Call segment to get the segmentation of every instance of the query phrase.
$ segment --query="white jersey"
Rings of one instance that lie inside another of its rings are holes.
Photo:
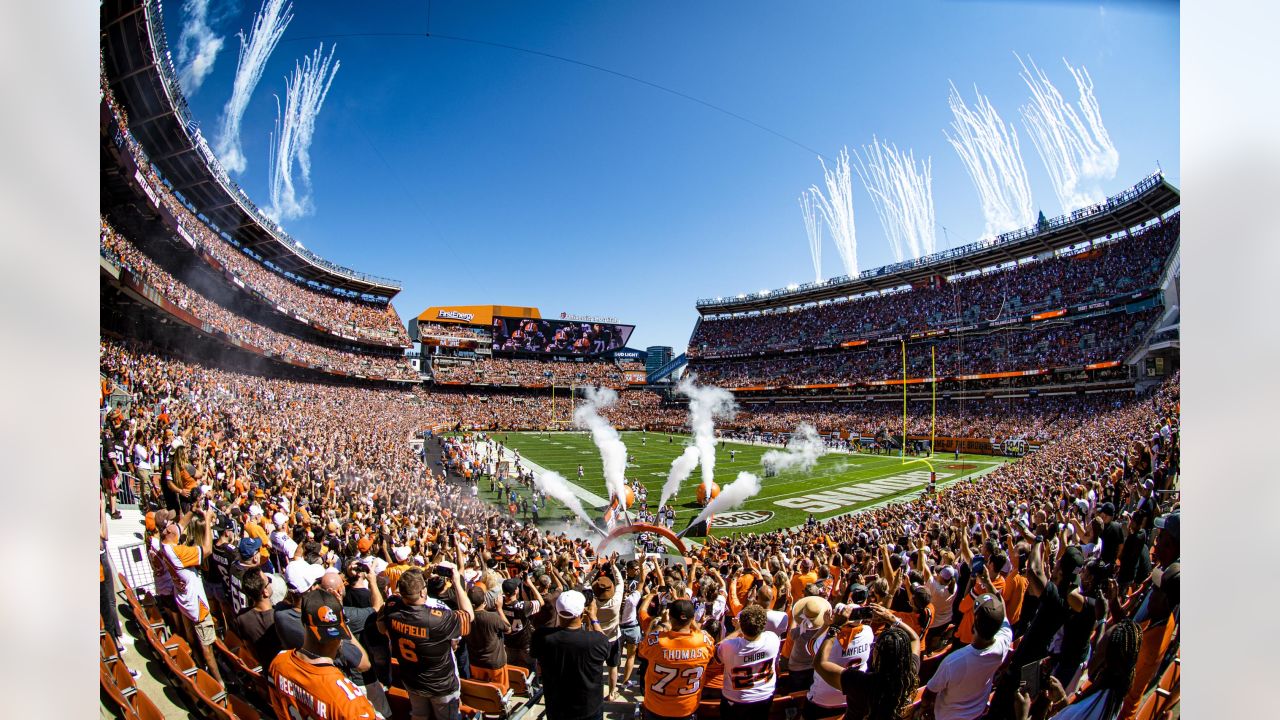
[[[785,637],[790,627],[790,616],[785,611],[770,610],[766,612],[766,628],[780,637]]]
[[[850,634],[843,632],[834,640],[829,659],[843,668],[854,667],[865,673],[869,658],[874,635],[870,625],[861,625],[857,631]],[[839,688],[833,687],[822,679],[821,675],[815,673],[807,698],[809,702],[828,708],[844,707],[846,703],[845,696]],[[819,660],[816,655],[827,635],[823,632],[812,638],[810,651],[815,655],[815,666]],[[841,641],[847,634],[849,639]]]
[[[767,630],[751,642],[742,636],[731,637],[721,642],[716,649],[717,655],[724,668],[723,696],[731,702],[740,703],[753,703],[767,700],[774,695],[776,683],[775,667],[781,646],[779,635]]]

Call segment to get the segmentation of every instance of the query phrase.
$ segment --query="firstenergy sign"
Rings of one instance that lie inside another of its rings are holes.
[[[439,319],[446,319],[457,320],[470,323],[474,316],[472,313],[467,313],[451,310],[439,310],[437,317]]]
[[[862,504],[911,489],[928,485],[931,473],[927,470],[918,470],[876,480],[774,501],[779,506],[814,513],[824,513]],[[955,474],[939,472],[936,475],[939,482]]]

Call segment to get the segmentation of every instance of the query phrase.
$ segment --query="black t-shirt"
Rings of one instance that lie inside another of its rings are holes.
[[[234,624],[237,634],[251,645],[255,656],[263,668],[268,668],[275,657],[281,650],[281,642],[274,628],[275,610],[258,611],[248,607],[234,618]]]
[[[1122,584],[1130,584],[1150,574],[1151,567],[1149,541],[1149,533],[1146,529],[1142,529],[1129,535],[1124,542],[1120,555],[1120,562],[1117,580]]]
[[[495,670],[504,667],[507,663],[507,655],[504,640],[504,622],[501,615],[494,611],[480,611],[475,614],[471,629],[466,639],[470,664],[483,668]]]
[[[230,569],[239,559],[238,551],[230,544],[215,546],[210,559],[211,572],[206,575],[205,580],[206,584],[226,587],[229,581]]]
[[[409,605],[396,595],[386,603],[379,614],[391,644],[392,654],[399,661],[402,677],[408,689],[427,695],[448,695],[460,690],[458,670],[453,652],[454,642],[469,633],[470,621],[466,615],[450,608],[439,601],[430,599],[424,605]]]
[[[274,628],[279,639],[282,650],[297,649],[302,647],[305,636],[305,630],[299,610],[283,602],[274,607]],[[360,650],[348,640],[344,640],[334,663],[340,669],[349,677],[356,679],[361,674],[354,669],[359,666],[362,656]]]
[[[841,692],[845,695],[847,708],[845,716],[846,720],[861,720],[868,717],[871,707],[870,703],[872,694],[879,685],[883,684],[883,678],[880,672],[863,672],[862,667],[848,667],[841,674]],[[920,656],[915,654],[912,658],[912,664],[918,676],[920,664]]]
[[[1017,650],[1020,664],[1024,664],[1047,656],[1051,640],[1066,620],[1067,606],[1056,584],[1049,582],[1041,594],[1035,616],[1029,625]]]
[[[369,588],[364,588],[348,587],[344,599],[344,607],[368,608],[372,607],[371,592]]]
[[[1101,540],[1100,560],[1105,563],[1112,564],[1116,561],[1125,538],[1125,530],[1118,521],[1113,520],[1103,528]]]
[[[1060,649],[1060,662],[1076,664],[1084,660],[1094,628],[1105,606],[1105,602],[1097,592],[1093,594],[1084,594],[1085,598],[1084,605],[1078,613],[1068,608],[1063,628],[1063,637]]]
[[[541,676],[544,680],[547,715],[558,720],[574,720],[599,718],[603,710],[603,673],[610,649],[610,643],[601,632],[559,627],[541,627],[534,631],[531,643],[532,656],[539,662]]]

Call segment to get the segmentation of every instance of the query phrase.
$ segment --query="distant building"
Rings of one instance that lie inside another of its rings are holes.
[[[673,357],[673,350],[671,346],[649,346],[646,350],[647,355],[646,364],[646,372],[651,374],[667,364]]]

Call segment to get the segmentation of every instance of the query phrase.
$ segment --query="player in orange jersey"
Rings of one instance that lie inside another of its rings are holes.
[[[666,607],[672,630],[650,632],[640,645],[639,655],[648,662],[645,677],[643,712],[645,720],[689,719],[696,714],[704,674],[715,648],[714,640],[695,624],[695,607],[690,600],[676,600]]]

